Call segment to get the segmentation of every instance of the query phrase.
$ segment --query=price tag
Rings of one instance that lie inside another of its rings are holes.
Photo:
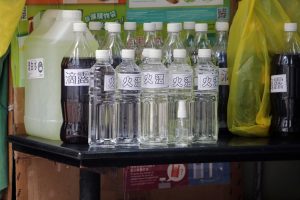
[[[142,75],[142,88],[166,88],[168,87],[167,80],[167,74],[164,72],[143,72]]]
[[[89,86],[89,79],[90,69],[64,69],[64,78],[65,86]]]
[[[198,74],[198,90],[200,91],[213,90],[217,90],[218,88],[218,76],[215,74]]]
[[[283,74],[279,75],[275,75],[271,76],[271,93],[282,93],[287,92],[287,87],[286,74]]]
[[[141,88],[141,75],[139,74],[125,74],[119,73],[118,76],[118,89],[123,90],[140,90]]]
[[[27,78],[30,79],[37,79],[44,78],[44,59],[42,58],[34,58],[36,59],[31,59],[27,60]]]
[[[228,76],[228,68],[219,68],[219,85],[229,85]]]
[[[191,73],[189,74],[172,74],[170,77],[169,87],[171,88],[188,89],[192,88],[192,75]]]
[[[115,89],[115,79],[114,75],[105,75],[104,78],[104,91],[114,91]]]

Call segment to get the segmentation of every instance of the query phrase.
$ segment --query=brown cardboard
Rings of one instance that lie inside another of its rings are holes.
[[[25,134],[24,117],[24,110],[25,92],[24,87],[20,87],[18,88],[14,88],[14,126],[14,133],[17,134]]]
[[[14,152],[16,164],[16,199],[19,200],[74,200],[79,199],[79,169],[75,167],[70,166],[45,159],[21,153],[16,151]]]

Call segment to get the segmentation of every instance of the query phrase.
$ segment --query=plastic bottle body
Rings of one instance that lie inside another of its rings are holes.
[[[210,58],[199,58],[198,64],[195,70],[194,97],[192,107],[193,113],[193,120],[192,124],[193,130],[192,129],[193,137],[192,143],[216,143],[218,138],[218,115],[217,111],[218,105],[218,70],[216,66],[210,61]]]
[[[175,61],[170,65],[168,69],[169,81],[169,93],[168,98],[169,102],[168,109],[169,114],[168,115],[169,119],[168,138],[169,144],[173,144],[177,146],[187,146],[192,139],[191,130],[191,109],[190,111],[191,105],[193,86],[193,71],[191,67],[187,63],[185,58],[175,58]]]
[[[166,146],[168,142],[168,91],[167,74],[167,70],[165,66],[160,62],[160,58],[157,59],[153,58],[149,58],[148,62],[143,66],[142,73],[142,90],[141,97],[142,119],[141,145],[147,147]]]
[[[89,146],[98,146],[107,148],[111,148],[115,146],[116,135],[115,132],[115,105],[114,107],[115,99],[115,72],[108,59],[101,60],[100,58],[91,69],[90,78],[90,83],[89,92],[90,96],[89,103]]]
[[[116,146],[139,146],[139,139],[141,131],[141,105],[140,101],[141,85],[141,72],[138,66],[135,64],[134,59],[123,59],[122,63],[116,68],[116,121]]]

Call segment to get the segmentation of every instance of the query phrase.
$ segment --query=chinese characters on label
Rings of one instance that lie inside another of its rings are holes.
[[[142,87],[145,88],[164,88],[168,87],[167,82],[167,74],[166,74],[163,72],[144,72],[142,75]]]
[[[171,78],[169,85],[170,88],[180,88],[185,89],[192,88],[192,74],[172,74],[170,78]]]
[[[104,91],[114,91],[115,89],[115,79],[114,75],[105,75],[104,78]]]
[[[219,68],[219,85],[229,85],[228,74],[228,68]]]
[[[44,59],[42,58],[37,58],[35,59],[31,59],[27,60],[27,75],[28,79],[33,79],[44,78]]]
[[[280,93],[287,92],[287,87],[286,74],[283,74],[279,75],[275,75],[271,76],[271,93]]]
[[[140,90],[141,88],[141,75],[139,74],[120,74],[122,73],[118,74],[118,89],[125,90]]]
[[[218,76],[215,74],[198,74],[198,90],[217,90],[218,88]]]
[[[90,69],[65,69],[64,72],[65,86],[89,86],[89,79]]]

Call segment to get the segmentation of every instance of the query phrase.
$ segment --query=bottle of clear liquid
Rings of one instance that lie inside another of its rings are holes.
[[[183,49],[184,47],[183,43],[181,40],[180,36],[180,32],[182,29],[182,24],[180,23],[168,23],[167,26],[167,30],[168,34],[167,39],[163,47],[163,63],[167,68],[173,61],[173,50],[176,49]]]
[[[193,143],[216,143],[218,136],[218,119],[217,115],[218,99],[218,79],[219,81],[218,72],[218,68],[212,63],[211,58],[211,49],[198,49],[198,64],[195,69],[194,97],[193,104],[193,114],[194,112],[193,121],[193,131],[192,129],[193,137]]]
[[[161,59],[162,53],[160,49],[149,49],[149,58],[147,64],[144,65],[142,71],[142,90],[141,97],[142,119],[141,141],[141,145],[145,147],[153,147],[158,146],[162,147],[167,145],[168,141],[168,83],[167,79],[168,77],[167,68],[161,63]]]
[[[109,58],[109,50],[96,50],[96,62],[91,69],[90,75],[89,100],[89,128],[88,133],[89,137],[89,142],[90,146],[98,146],[108,148],[114,148],[116,139],[115,128],[115,111],[114,107],[115,99],[115,71],[110,63]]]
[[[144,43],[143,48],[157,48],[157,46],[155,36],[155,23],[145,23],[143,24],[144,34]]]
[[[229,94],[229,80],[228,82],[227,54],[228,31],[229,26],[228,22],[216,22],[216,29],[217,33],[216,42],[213,48],[214,59],[216,63],[219,68],[219,95],[218,108],[219,128],[220,130],[225,131],[227,130],[227,106]]]
[[[162,33],[163,27],[163,23],[161,22],[152,22],[155,23],[155,35],[156,45],[158,49],[161,49],[162,48],[164,43],[163,38],[163,31]]]
[[[142,52],[141,58],[141,62],[140,67],[141,67],[148,62],[149,56],[149,50],[152,48],[144,48]]]
[[[192,61],[192,66],[196,66],[197,64],[198,56],[198,50],[201,49],[211,49],[210,40],[209,42],[207,34],[208,28],[208,24],[206,23],[197,23],[195,26],[196,35],[195,38],[195,48],[193,52]]]
[[[71,48],[63,59],[61,65],[61,101],[63,117],[63,123],[61,129],[60,136],[62,141],[66,143],[88,143],[88,122],[89,82],[89,75],[91,66],[95,63],[94,55],[89,46],[86,40],[85,33],[87,27],[85,23],[73,23],[73,30],[76,36],[76,38]]]
[[[141,82],[141,71],[139,67],[135,63],[135,51],[131,49],[122,49],[122,61],[120,65],[116,69],[116,120],[117,118],[116,127],[116,146],[138,146],[139,142],[138,140],[140,135],[141,129],[141,117],[140,104]]]
[[[102,44],[104,39],[102,34],[101,36],[101,31],[103,24],[100,22],[95,22],[91,21],[93,22],[89,22],[89,29],[96,40],[97,40],[99,47],[99,49]]]
[[[108,35],[108,36],[105,43],[103,47],[103,49],[109,50],[110,57],[110,61],[112,65],[114,68],[120,64],[121,62],[121,51],[124,47],[120,34],[121,30],[121,25],[118,23],[110,23],[107,25]]]
[[[191,58],[192,58],[194,49],[195,49],[195,22],[184,22],[183,25],[184,29],[183,36],[183,42],[184,46],[187,51],[187,55]]]
[[[137,49],[136,32],[136,22],[124,22],[124,30],[125,32],[124,37],[124,41],[123,39],[125,46],[125,48],[129,49],[133,49],[135,50]]]
[[[174,49],[174,60],[171,64],[168,69],[169,83],[169,97],[168,95],[169,104],[168,108],[169,114],[168,113],[169,121],[169,130],[168,134],[169,144],[174,144],[177,146],[187,146],[191,138],[191,131],[190,110],[192,97],[193,87],[193,71],[191,66],[187,64],[186,51],[185,49]]]
[[[297,23],[285,23],[284,26],[285,35],[284,36],[285,44],[285,48],[280,52],[274,55],[272,59],[271,66],[271,111],[272,117],[270,130],[272,134],[276,136],[285,137],[291,135],[295,136],[299,136],[300,130],[300,92],[299,94],[300,86],[299,82],[300,78],[300,42],[297,35]]]

